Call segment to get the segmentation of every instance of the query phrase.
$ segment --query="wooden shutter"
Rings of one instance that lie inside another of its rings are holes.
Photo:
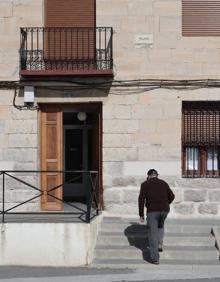
[[[95,59],[95,31],[94,29],[96,25],[95,8],[95,0],[45,0],[45,9],[44,13],[45,23],[45,27],[51,28],[46,30],[44,35],[45,45],[45,50],[44,54],[46,59],[65,60],[69,60],[73,59],[76,60]],[[56,29],[56,28],[66,27],[63,29]]]
[[[45,0],[45,26],[48,27],[95,27],[95,0]]]
[[[220,0],[213,0],[209,1],[203,0],[182,0],[182,35],[185,36],[220,36]]]
[[[59,107],[47,106],[43,106],[41,109],[41,170],[47,171],[50,170],[62,170],[62,158],[61,154],[62,142],[62,113]],[[62,210],[62,202],[55,198],[62,199],[62,187],[61,187],[49,192],[50,195],[46,193],[42,196],[41,202],[41,206],[43,210]],[[41,189],[45,192],[49,190],[62,184],[63,175],[61,173],[51,172],[46,173],[41,173]],[[55,196],[56,198],[50,196],[51,195]]]

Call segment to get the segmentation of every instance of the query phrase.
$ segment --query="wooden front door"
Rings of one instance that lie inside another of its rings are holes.
[[[41,107],[41,114],[40,118],[41,124],[41,170],[46,171],[50,170],[53,171],[57,171],[62,170],[62,112],[60,106],[54,106],[46,105]],[[56,172],[47,172],[41,174],[41,188],[44,192],[44,194],[41,198],[41,208],[44,210],[62,210],[62,202],[58,200],[61,199],[62,201],[62,185],[63,177],[62,173]],[[51,191],[51,189],[55,189]]]

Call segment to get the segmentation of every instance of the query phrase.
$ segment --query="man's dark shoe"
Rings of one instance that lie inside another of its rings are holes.
[[[159,252],[163,252],[163,246],[160,242],[159,244],[158,249]]]
[[[159,265],[159,261],[151,261],[152,264]]]

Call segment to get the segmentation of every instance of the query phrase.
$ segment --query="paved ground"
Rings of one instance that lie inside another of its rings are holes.
[[[79,268],[70,268],[26,267],[8,267],[0,266],[0,281],[11,282],[62,282],[113,282],[118,282],[155,281],[172,282],[176,281],[185,282],[220,282],[220,266],[199,267],[187,266],[163,266],[147,265],[146,269],[99,269],[83,267]]]

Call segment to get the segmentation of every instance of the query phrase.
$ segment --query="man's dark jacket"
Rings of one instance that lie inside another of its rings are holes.
[[[173,193],[168,184],[164,181],[155,177],[152,178],[142,183],[138,200],[139,204],[139,216],[142,217],[144,216],[144,204],[145,204],[147,208],[147,212],[169,212],[170,208],[169,209],[169,204],[173,201],[175,197]]]

